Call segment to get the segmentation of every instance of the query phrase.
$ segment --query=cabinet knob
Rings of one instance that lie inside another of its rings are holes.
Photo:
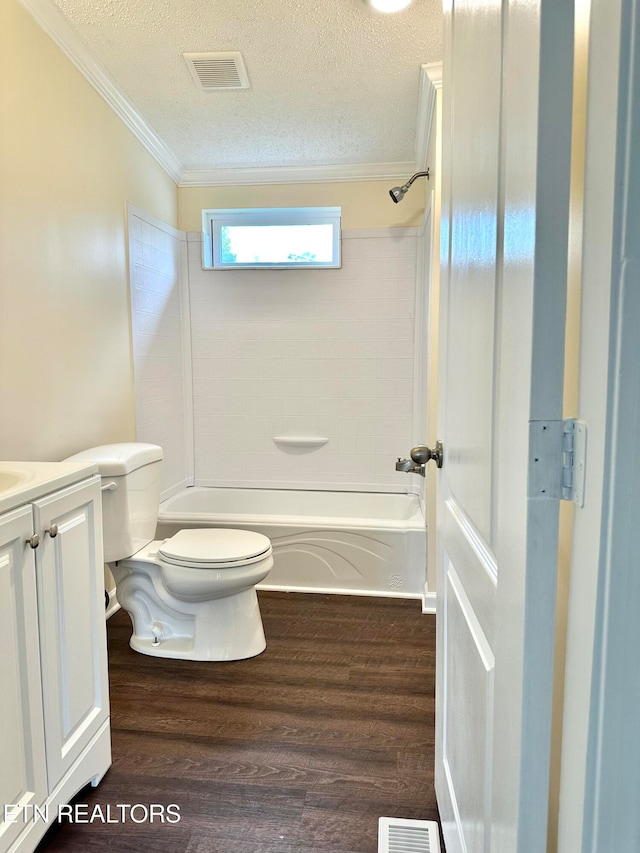
[[[26,539],[26,543],[33,549],[35,549],[39,546],[40,542],[40,538],[37,533],[32,535],[32,536]]]
[[[52,524],[49,528],[45,530],[45,533],[48,533],[51,538],[55,538],[58,534],[58,527],[56,524]]]

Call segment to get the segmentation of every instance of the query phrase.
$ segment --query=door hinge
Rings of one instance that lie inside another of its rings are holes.
[[[547,500],[569,500],[582,507],[584,503],[584,492],[586,453],[586,423],[572,418],[562,420],[530,421],[530,450],[528,486],[528,497],[532,499]]]

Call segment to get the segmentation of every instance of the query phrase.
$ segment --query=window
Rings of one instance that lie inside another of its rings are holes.
[[[203,211],[204,250],[203,248],[204,268],[225,269],[333,268],[340,267],[340,221],[341,209],[337,207],[318,208],[283,208],[208,210]]]

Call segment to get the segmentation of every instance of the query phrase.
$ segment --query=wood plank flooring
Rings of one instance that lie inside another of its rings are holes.
[[[38,847],[38,853],[108,851],[112,853],[159,851],[163,853],[376,853],[378,816],[439,820],[433,785],[435,658],[435,616],[422,615],[418,601],[263,592],[260,599],[268,649],[259,657],[240,662],[208,663],[164,660],[134,653],[127,644],[131,631],[128,615],[122,610],[108,621],[113,765],[98,788],[83,790],[76,801],[118,815],[117,804],[178,804],[181,818],[177,824],[148,821],[54,825]]]

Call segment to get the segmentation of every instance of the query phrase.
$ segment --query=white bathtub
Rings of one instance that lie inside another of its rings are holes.
[[[260,589],[370,595],[421,599],[424,592],[426,557],[426,535],[424,518],[417,495],[364,493],[190,487],[161,503],[157,536],[163,539],[186,527],[231,527],[253,530],[267,535],[273,544],[275,565],[266,581],[259,585]]]

